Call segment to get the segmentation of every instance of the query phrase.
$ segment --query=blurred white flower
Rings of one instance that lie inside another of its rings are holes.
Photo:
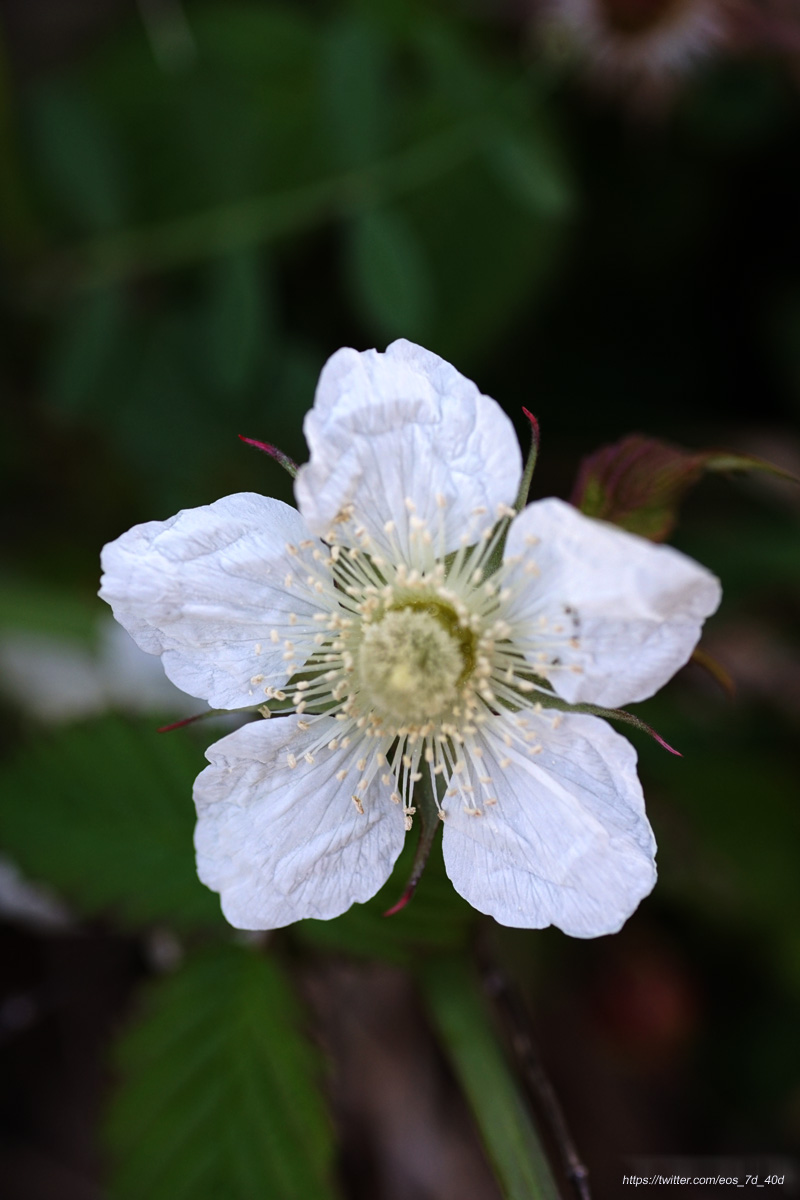
[[[209,763],[196,782],[198,871],[203,882],[221,894],[224,915],[240,929],[274,928],[305,917],[330,918],[376,894],[392,870],[415,812],[414,787],[427,775],[438,800],[446,868],[455,888],[479,910],[510,926],[541,927],[553,923],[572,935],[592,936],[616,930],[654,885],[654,846],[630,744],[600,718],[548,708],[553,701],[614,706],[650,696],[686,661],[721,594],[715,578],[682,554],[586,518],[558,499],[540,501],[513,515],[523,467],[513,428],[498,406],[438,356],[401,339],[383,354],[342,349],[325,365],[305,427],[311,457],[295,481],[299,511],[256,494],[239,494],[130,531],[104,548],[102,594],[142,649],[161,655],[168,677],[189,693],[229,710],[268,704],[287,715],[247,724],[209,748]],[[509,531],[501,567],[490,574],[504,531]]]
[[[654,95],[667,89],[679,78],[722,47],[729,38],[732,0],[543,0],[540,11],[539,24],[549,38],[575,53],[595,79],[611,87],[637,87]]]
[[[46,931],[66,930],[72,927],[73,919],[66,905],[51,889],[27,879],[10,859],[0,854],[0,914],[6,919],[29,927]]]
[[[187,716],[197,709],[164,675],[152,658],[141,651],[115,622],[108,618],[99,623],[94,647],[59,636],[22,631],[6,631],[0,638],[0,692],[39,720],[55,723],[86,718],[114,708],[132,712],[151,712]]]

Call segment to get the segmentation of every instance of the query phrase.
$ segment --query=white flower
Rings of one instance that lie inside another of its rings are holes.
[[[559,500],[542,500],[513,515],[523,466],[511,424],[496,404],[439,357],[401,340],[383,354],[342,349],[326,363],[305,428],[311,456],[295,481],[299,511],[261,495],[240,494],[133,529],[104,548],[102,595],[141,647],[162,656],[167,675],[184,690],[226,710],[266,704],[288,715],[253,721],[211,746],[196,785],[198,872],[220,896],[230,923],[246,929],[276,928],[306,917],[331,918],[374,895],[389,876],[415,812],[414,785],[427,775],[438,798],[446,869],[456,889],[479,910],[510,926],[541,927],[553,923],[572,935],[592,936],[616,930],[655,884],[654,845],[630,744],[601,719],[547,707],[554,701],[614,706],[650,696],[687,660],[721,593],[716,579],[682,554],[589,519]],[[502,536],[507,531],[503,563],[490,574]]]

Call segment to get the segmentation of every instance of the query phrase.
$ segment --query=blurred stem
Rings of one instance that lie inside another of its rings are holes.
[[[298,231],[328,219],[351,216],[369,206],[413,190],[449,172],[482,148],[490,126],[486,119],[471,119],[366,167],[279,192],[229,204],[144,228],[98,236],[64,253],[59,264],[49,264],[56,278],[68,277],[75,288],[95,288],[150,273],[180,267]]]
[[[448,957],[428,961],[422,966],[419,976],[425,998],[447,1055],[471,1107],[505,1200],[559,1200],[559,1191],[531,1116],[498,1045],[477,980],[469,964],[460,958]]]
[[[523,408],[523,412],[531,424],[531,443],[523,472],[514,506],[515,513],[520,513],[527,503],[530,489],[538,457],[540,441],[540,433],[538,421],[527,409]],[[486,574],[490,575],[496,572],[502,564],[509,530],[511,523],[511,517],[503,517],[499,524],[502,531],[486,564]]]
[[[732,677],[722,664],[700,645],[695,647],[690,660],[705,670],[718,684],[730,699],[735,699],[736,688]]]
[[[587,1169],[578,1154],[554,1088],[545,1071],[531,1031],[529,1018],[524,1006],[505,975],[495,964],[485,969],[484,978],[485,987],[498,1009],[522,1076],[533,1102],[546,1122],[561,1156],[565,1173],[573,1187],[578,1200],[590,1200]]]

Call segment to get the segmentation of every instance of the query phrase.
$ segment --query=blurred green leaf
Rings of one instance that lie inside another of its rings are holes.
[[[83,88],[61,84],[41,86],[31,103],[32,145],[34,162],[46,191],[47,202],[64,213],[81,230],[106,230],[119,226],[128,214],[127,186],[125,158],[107,114]]]
[[[266,338],[264,298],[259,257],[253,249],[230,253],[211,261],[206,272],[207,292],[207,333],[206,346],[211,385],[228,394],[238,392],[252,380]]]
[[[587,515],[608,521],[655,541],[663,541],[674,528],[680,503],[690,488],[705,472],[763,472],[789,480],[795,479],[789,472],[751,455],[718,450],[691,452],[659,440],[633,434],[612,445],[603,447],[582,461],[570,501]]]
[[[499,179],[504,183],[512,197],[516,198],[523,207],[548,216],[561,216],[571,213],[574,206],[574,196],[563,165],[559,162],[552,140],[537,135],[534,123],[531,129],[519,131],[501,125],[491,138],[487,154],[488,160]]]
[[[44,634],[90,643],[96,639],[98,616],[96,596],[90,594],[81,594],[78,590],[53,584],[41,584],[16,576],[0,575],[0,630]]]
[[[442,178],[408,196],[404,207],[419,236],[432,278],[437,304],[426,329],[426,343],[452,361],[464,361],[486,352],[522,308],[529,312],[556,262],[562,242],[563,224],[530,209],[524,209],[479,156],[484,141],[476,130],[476,155]]]
[[[392,130],[391,93],[389,85],[391,65],[386,41],[374,24],[348,15],[334,20],[325,31],[320,72],[323,111],[330,133],[331,167],[347,168],[364,166],[388,151]]]
[[[209,498],[205,476],[220,454],[220,441],[227,436],[234,443],[238,418],[239,398],[221,397],[217,388],[209,387],[206,355],[208,338],[205,312],[199,314],[194,306],[181,310],[173,303],[155,312],[148,322],[135,331],[137,353],[120,382],[118,394],[98,417],[109,430],[120,455],[135,466],[149,487],[152,502],[165,513]]]
[[[252,951],[228,945],[208,949],[191,960],[173,976],[150,985],[140,1021],[123,1036],[117,1055],[123,1082],[113,1100],[106,1135],[116,1163],[109,1192],[113,1200],[311,1200],[335,1200],[337,1193],[331,1181],[334,1149],[331,1126],[319,1091],[320,1060],[301,1030],[297,1001],[277,965]]]
[[[447,957],[428,960],[419,974],[430,1012],[452,1066],[469,1102],[505,1200],[558,1200],[559,1192],[530,1114],[498,1045],[470,966],[461,960]]]
[[[192,11],[191,25],[202,58],[217,65],[227,77],[256,88],[256,97],[288,96],[294,85],[296,99],[305,95],[306,85],[315,77],[320,26],[307,12],[288,2],[263,3],[259,0],[237,0],[236,4],[218,3],[199,6]],[[290,123],[297,112],[293,104],[288,113],[272,112],[273,121]]]
[[[800,920],[800,881],[797,870],[797,848],[800,843],[800,816],[793,798],[796,791],[792,762],[762,746],[740,728],[739,741],[745,745],[737,750],[727,738],[714,756],[697,753],[685,756],[674,802],[683,811],[696,840],[689,854],[686,845],[677,847],[683,859],[666,867],[666,887],[676,886],[686,898],[713,913],[722,914],[735,923],[770,929],[774,935],[782,930],[794,934]],[[757,820],[752,806],[757,802]]]
[[[638,741],[641,776],[659,844],[659,885],[654,895],[683,907],[691,923],[701,918],[707,925],[697,936],[707,940],[715,931],[728,930],[734,937],[755,938],[765,962],[794,989],[800,985],[796,954],[800,924],[800,875],[797,870],[797,848],[800,843],[800,813],[796,801],[796,753],[780,717],[783,700],[791,707],[793,698],[777,696],[774,710],[741,699],[733,706],[721,699],[716,704],[706,695],[661,694],[644,705],[642,714],[661,725],[684,752],[682,760],[667,759],[651,741]],[[751,590],[760,568],[750,569],[748,551],[738,549],[749,569]]]
[[[420,337],[427,327],[433,303],[432,284],[423,249],[413,228],[401,211],[380,209],[363,214],[354,220],[349,230],[347,267],[355,300],[370,325],[389,339],[399,336]]]
[[[103,384],[109,384],[108,369],[126,335],[127,314],[124,293],[120,288],[110,287],[76,297],[66,309],[49,347],[45,371],[45,391],[49,401],[63,411],[72,412],[86,411],[96,407],[99,400],[108,400],[102,393]]]
[[[509,80],[503,73],[497,70],[489,55],[484,53],[465,36],[461,28],[454,22],[444,19],[436,12],[429,9],[417,13],[417,18],[409,30],[410,41],[429,75],[429,85],[434,92],[440,92],[445,103],[455,114],[485,114]]]
[[[303,940],[317,946],[362,956],[374,957],[401,965],[411,965],[423,954],[457,949],[467,944],[477,919],[475,911],[455,891],[445,873],[440,844],[436,843],[416,892],[405,908],[390,917],[384,917],[385,911],[397,902],[406,887],[412,868],[415,839],[409,838],[389,880],[373,899],[362,905],[355,905],[340,917],[330,921],[305,920],[294,925],[294,933]]]
[[[58,78],[35,83],[28,89],[29,157],[46,191],[43,201],[71,231],[77,220],[79,233],[102,233],[121,225],[146,226],[311,181],[328,168],[318,98],[319,29],[315,23],[290,6],[239,3],[232,5],[208,4],[193,8],[187,26],[191,52],[178,70],[161,70],[142,23],[130,23],[95,54],[71,64]]]
[[[735,522],[721,522],[700,528],[696,522],[690,531],[682,532],[681,549],[710,567],[724,582],[728,603],[735,597],[740,601],[753,596],[755,590],[765,594],[769,588],[783,591],[789,586],[796,587],[800,577],[799,533],[797,520],[793,513],[782,513],[774,510],[763,514],[757,512],[737,513]]]
[[[158,735],[149,724],[108,717],[28,741],[15,760],[0,769],[3,805],[0,811],[0,842],[28,874],[52,885],[87,916],[111,911],[128,925],[159,921],[185,928],[221,922],[217,898],[197,881],[192,844],[194,813],[191,797],[193,780],[203,764],[197,746],[182,735]]]

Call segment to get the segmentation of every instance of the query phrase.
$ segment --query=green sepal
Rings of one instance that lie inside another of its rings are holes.
[[[540,441],[540,434],[538,421],[527,409],[522,408],[531,425],[531,443],[514,506],[514,513],[518,515],[527,504],[533,476],[538,457]],[[498,540],[494,550],[487,561],[485,570],[487,577],[496,572],[502,564],[509,529],[513,518],[509,516],[503,516],[498,524],[502,527],[502,535]]]
[[[630,725],[647,734],[673,755],[682,757],[681,753],[668,744],[653,728],[636,715],[623,709],[612,709],[590,704],[570,704],[551,693],[541,693],[539,699],[543,708],[554,709],[565,714],[588,715],[596,716],[609,721],[619,721]]]

